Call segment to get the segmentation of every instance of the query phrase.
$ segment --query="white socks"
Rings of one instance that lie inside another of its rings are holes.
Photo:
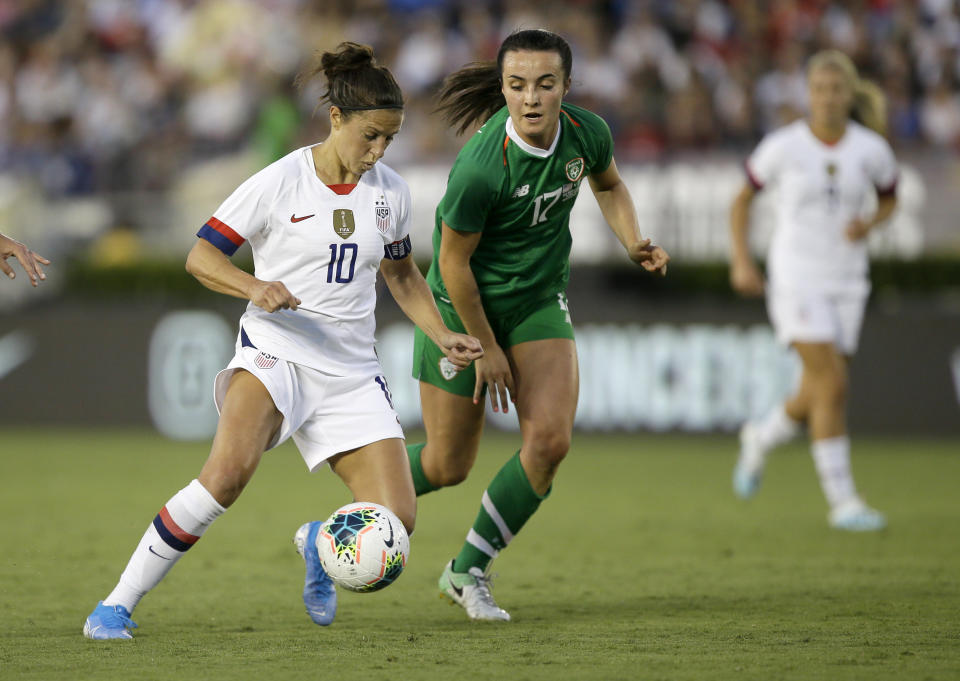
[[[131,613],[144,595],[159,583],[176,562],[202,535],[213,521],[226,510],[213,497],[195,478],[189,485],[181,490],[162,508],[146,531],[130,559],[116,587],[104,601],[104,605],[122,605]]]
[[[794,438],[800,430],[800,424],[789,417],[785,412],[784,405],[780,404],[760,420],[752,424],[758,447],[764,452],[767,452],[775,447],[785,443]]]
[[[852,476],[850,464],[850,447],[849,438],[845,435],[812,442],[812,454],[823,492],[831,509],[835,509],[844,503],[856,498],[856,492]]]

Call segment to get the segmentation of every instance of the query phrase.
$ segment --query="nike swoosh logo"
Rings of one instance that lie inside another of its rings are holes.
[[[388,548],[392,548],[394,544],[394,531],[391,523],[387,523],[390,527],[390,536],[389,540],[384,540],[384,545]]]
[[[169,561],[173,559],[168,558],[157,553],[152,547],[152,545],[151,544],[148,548],[149,552],[163,559]]]
[[[451,587],[458,597],[462,597],[463,593],[463,588],[451,582]]]
[[[315,216],[315,214],[313,214],[301,217],[296,217],[295,214],[292,214],[290,220],[292,223],[296,223],[307,219]]]

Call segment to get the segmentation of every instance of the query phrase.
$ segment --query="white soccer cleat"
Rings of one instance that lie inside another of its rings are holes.
[[[859,532],[866,532],[884,530],[887,525],[884,514],[868,506],[858,497],[854,497],[832,510],[829,515],[829,523],[832,528],[848,531]]]
[[[438,585],[443,595],[464,608],[469,618],[473,620],[492,621],[510,621],[510,615],[496,604],[490,590],[490,579],[477,567],[471,567],[467,573],[453,572],[453,559],[447,565],[439,580]]]
[[[740,454],[733,472],[733,489],[735,494],[742,499],[751,499],[759,489],[762,480],[767,452],[760,446],[755,428],[751,423],[747,421],[742,427],[739,434],[740,448]]]

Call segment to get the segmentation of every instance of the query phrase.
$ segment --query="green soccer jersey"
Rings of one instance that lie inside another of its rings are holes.
[[[451,170],[445,195],[437,207],[433,246],[434,257],[427,279],[435,294],[449,297],[439,272],[438,260],[441,238],[441,221],[459,232],[483,232],[470,264],[488,316],[510,315],[532,308],[564,291],[568,282],[571,241],[569,215],[584,177],[606,170],[612,159],[612,138],[607,124],[590,110],[563,103],[558,137],[549,151],[532,147],[521,140],[513,128],[506,106],[493,115],[462,148]]]

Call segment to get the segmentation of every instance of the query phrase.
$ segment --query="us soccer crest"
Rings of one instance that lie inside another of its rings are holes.
[[[390,208],[386,203],[385,199],[382,195],[376,200],[375,209],[376,224],[379,231],[385,234],[388,230],[390,226]]]
[[[335,233],[343,239],[349,238],[355,232],[355,221],[353,211],[349,209],[335,209],[333,212],[333,228]]]
[[[584,160],[581,156],[568,162],[565,167],[566,177],[572,182],[576,182],[581,177],[584,167]]]

